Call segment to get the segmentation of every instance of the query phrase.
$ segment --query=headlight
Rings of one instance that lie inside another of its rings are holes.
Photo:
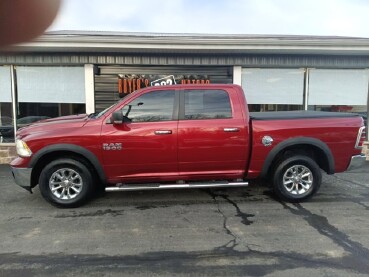
[[[17,154],[21,157],[30,157],[32,154],[32,152],[25,142],[21,140],[16,140],[16,148]]]

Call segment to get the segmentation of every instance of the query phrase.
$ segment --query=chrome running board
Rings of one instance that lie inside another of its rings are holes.
[[[118,184],[114,187],[105,187],[105,191],[109,192],[124,191],[135,191],[144,190],[173,189],[196,188],[211,188],[234,187],[239,187],[248,186],[248,182],[213,182],[215,183],[207,182],[208,183],[202,182],[196,182],[192,183],[188,183],[168,184],[132,184],[126,185],[128,184]]]

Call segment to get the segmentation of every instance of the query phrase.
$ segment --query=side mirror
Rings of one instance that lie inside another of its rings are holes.
[[[132,121],[129,118],[123,115],[121,110],[113,112],[112,116],[110,120],[110,123],[117,124],[129,123]]]
[[[121,109],[120,111],[117,111],[113,112],[112,116],[111,121],[113,124],[123,124],[124,119],[123,116]]]

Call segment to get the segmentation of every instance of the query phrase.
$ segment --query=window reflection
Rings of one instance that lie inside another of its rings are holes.
[[[229,97],[227,92],[222,90],[185,90],[185,119],[213,119],[232,118],[232,112]]]
[[[0,103],[0,143],[14,142],[14,131],[11,107],[11,103]]]

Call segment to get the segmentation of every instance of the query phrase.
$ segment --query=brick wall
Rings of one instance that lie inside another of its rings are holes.
[[[16,149],[14,145],[4,145],[6,146],[0,145],[0,164],[9,164],[16,156]]]

